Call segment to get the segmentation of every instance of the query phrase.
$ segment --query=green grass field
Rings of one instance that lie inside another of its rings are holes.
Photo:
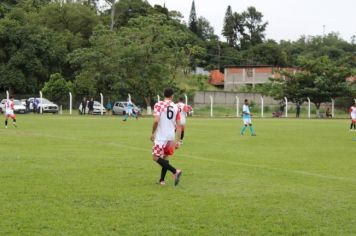
[[[180,186],[173,187],[173,179],[169,174],[167,186],[156,185],[161,169],[152,161],[150,136],[152,119],[130,120],[124,124],[119,117],[94,117],[43,115],[18,115],[18,128],[0,129],[0,235],[356,235],[356,140],[356,132],[348,132],[349,120],[328,120],[258,119],[254,120],[257,137],[238,135],[242,123],[241,119],[209,119],[197,118],[189,119],[184,144],[170,161],[174,166],[183,170]]]

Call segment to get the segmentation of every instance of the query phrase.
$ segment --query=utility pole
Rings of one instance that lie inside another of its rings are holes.
[[[323,26],[323,36],[325,39],[325,30],[326,26],[324,24]]]

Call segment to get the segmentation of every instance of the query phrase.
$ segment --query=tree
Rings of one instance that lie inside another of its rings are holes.
[[[272,84],[268,85],[276,88],[272,91],[276,93],[269,94],[278,99],[286,97],[291,101],[306,101],[308,97],[315,105],[317,109],[317,114],[319,114],[319,110],[321,103],[328,102],[335,98],[349,94],[349,87],[345,79],[351,75],[351,69],[347,67],[342,67],[338,66],[327,57],[321,57],[314,60],[310,60],[303,58],[300,59],[300,70],[296,73],[288,71],[281,71],[281,75],[287,76],[286,77],[285,81],[280,78],[272,79]]]
[[[192,2],[192,3],[189,19],[188,26],[191,31],[197,35],[198,35],[198,24],[197,17],[196,13],[195,4],[194,0]]]
[[[232,11],[231,6],[229,5],[226,11],[224,21],[222,35],[226,37],[228,44],[232,47],[234,47],[236,45],[237,37],[235,27],[235,20]]]
[[[71,92],[73,87],[73,86],[71,82],[70,81],[68,82],[63,78],[61,74],[57,73],[50,75],[50,80],[44,84],[44,86],[42,90],[43,94],[49,99],[57,103],[62,105],[66,103],[68,100],[70,90]]]
[[[245,33],[244,31],[243,36],[240,42],[241,46],[241,48],[245,49],[263,42],[265,35],[264,35],[268,22],[264,22],[262,21],[263,15],[262,13],[257,11],[255,7],[250,7],[246,10],[242,14],[244,24]]]
[[[199,17],[197,23],[197,35],[202,39],[205,41],[208,40],[216,39],[219,37],[214,34],[214,28],[212,27],[207,19],[203,17]]]
[[[279,67],[283,67],[288,65],[288,58],[287,53],[283,50],[281,48],[275,41],[271,40],[268,41],[251,47],[243,52],[243,56],[246,60],[246,63],[251,64],[255,64],[270,65]]]
[[[36,25],[26,24],[24,20],[19,21],[6,18],[0,21],[0,89],[8,89],[14,92],[27,93],[32,93],[37,92],[48,79],[49,74],[57,72],[61,70],[61,65],[65,64],[65,58],[66,50],[65,45],[61,37],[46,28]]]
[[[190,40],[191,34],[188,30],[185,31],[176,26],[176,21],[170,20],[167,15],[157,14],[145,17],[141,16],[130,19],[126,27],[121,27],[118,32],[109,31],[101,26],[96,29],[90,41],[92,47],[84,49],[78,49],[69,55],[69,60],[71,64],[78,72],[76,78],[75,83],[85,85],[86,80],[89,88],[94,80],[96,90],[102,92],[115,93],[119,93],[123,96],[127,96],[127,93],[135,94],[136,98],[142,99],[149,108],[154,97],[162,92],[164,87],[169,86],[175,86],[175,77],[178,72],[189,65],[189,58],[188,51],[193,50],[192,54],[199,50],[197,47],[192,49],[187,43]]]
[[[142,16],[147,16],[151,14],[155,14],[156,13],[147,1],[139,0],[120,0],[116,5],[115,10],[116,8],[116,14],[115,25],[118,29],[122,27],[127,26],[130,19],[135,18]]]

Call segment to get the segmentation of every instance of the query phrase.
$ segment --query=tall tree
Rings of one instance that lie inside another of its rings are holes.
[[[234,46],[236,45],[237,37],[235,29],[235,22],[231,7],[230,5],[229,5],[226,11],[224,21],[222,35],[226,37],[228,44],[233,47]]]
[[[188,26],[190,30],[194,33],[198,35],[198,24],[197,17],[196,13],[195,4],[194,0],[192,2],[192,3],[189,19]]]

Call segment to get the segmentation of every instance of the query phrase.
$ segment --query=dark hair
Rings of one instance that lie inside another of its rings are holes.
[[[182,98],[181,96],[179,99],[180,102],[183,102],[184,100],[183,96]]]
[[[173,94],[173,89],[171,88],[166,88],[164,91],[164,96],[167,98],[171,97]]]
[[[8,97],[11,99],[15,98],[11,95]]]
[[[245,99],[244,102],[248,102],[248,99]]]

